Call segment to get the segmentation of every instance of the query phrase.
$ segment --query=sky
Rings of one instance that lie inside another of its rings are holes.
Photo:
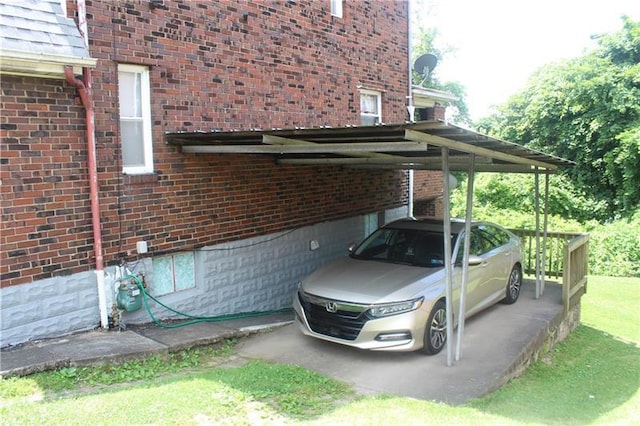
[[[635,20],[640,20],[640,0],[438,0],[412,0],[412,12],[419,15],[419,26],[436,27],[439,34],[435,44],[439,46],[450,46],[456,50],[438,62],[435,72],[440,81],[457,81],[466,88],[468,105],[472,119],[476,120],[490,114],[492,105],[501,104],[524,87],[525,83],[535,70],[549,63],[580,56],[587,50],[597,46],[591,35],[615,32],[622,28],[621,16],[626,15]]]

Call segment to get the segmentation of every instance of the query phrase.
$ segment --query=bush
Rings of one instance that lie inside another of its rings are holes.
[[[638,211],[631,220],[618,220],[614,222],[598,226],[590,231],[589,262],[589,274],[625,277],[640,277],[640,211]]]
[[[535,183],[533,175],[525,174],[510,174],[482,173],[477,175],[474,184],[474,202],[481,206],[490,206],[496,209],[504,209],[525,212],[532,212],[535,207]],[[605,203],[595,201],[594,198],[579,192],[569,180],[564,175],[551,175],[549,184],[548,207],[549,214],[568,219],[584,222],[595,219],[602,220],[608,217]],[[460,177],[464,182],[456,193],[456,198],[453,203],[464,208],[466,192],[466,177]],[[540,180],[540,203],[542,208],[542,198],[546,179],[541,175]]]
[[[581,222],[575,219],[567,219],[564,215],[552,214],[548,216],[547,230],[557,232],[581,233],[586,232],[590,234],[589,251],[589,274],[625,277],[640,277],[640,209],[629,219],[620,219],[602,224],[594,220],[585,221]],[[503,208],[497,207],[491,202],[481,202],[474,196],[473,217],[477,220],[486,220],[498,223],[508,228],[523,229],[535,229],[535,214],[528,201],[517,201],[523,194],[518,195],[518,190],[511,190],[508,197],[504,191],[498,199],[503,200]],[[452,215],[456,217],[464,217],[465,213],[466,193],[466,185],[463,185],[452,194]],[[481,192],[487,193],[488,189],[484,186]],[[544,217],[540,215],[540,228]]]

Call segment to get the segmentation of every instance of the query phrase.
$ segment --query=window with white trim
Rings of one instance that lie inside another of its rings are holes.
[[[154,294],[159,296],[195,287],[195,277],[194,256],[194,252],[184,252],[171,255],[158,257],[153,257],[153,273],[151,286]]]
[[[344,17],[343,16],[343,0],[330,0],[330,5],[331,15],[340,18]]]
[[[381,115],[381,93],[376,91],[362,89],[360,95],[360,105],[361,125],[374,125],[382,122]]]
[[[126,174],[146,174],[153,173],[153,159],[151,129],[150,96],[149,71],[148,67],[123,64],[118,64],[118,72],[120,129],[123,171]]]

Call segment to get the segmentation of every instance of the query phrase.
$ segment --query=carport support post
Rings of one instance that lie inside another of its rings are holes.
[[[546,262],[547,237],[548,219],[548,207],[549,185],[549,171],[546,169],[545,180],[544,209],[543,234],[543,240],[542,244],[543,248],[542,255],[542,267],[541,286],[540,297],[543,294],[545,286]]]
[[[540,286],[539,279],[539,216],[539,174],[538,167],[535,167],[534,182],[534,199],[535,221],[535,280],[536,284],[535,289],[535,295],[536,299],[540,297],[539,290]]]
[[[540,206],[539,199],[540,195],[539,186],[539,169],[536,165],[535,169],[534,192],[535,201],[534,199],[535,213],[535,251],[536,249],[535,264],[536,290],[535,295],[536,299],[541,298],[540,266],[540,221],[539,214]]]
[[[462,279],[460,292],[459,311],[459,317],[456,346],[455,360],[458,361],[461,355],[461,348],[464,331],[466,304],[466,293],[468,281],[468,277],[470,242],[470,238],[472,214],[473,194],[474,180],[475,158],[475,154],[470,154],[470,159],[468,173],[467,195],[466,204],[465,229],[465,236],[463,250],[462,273]]]
[[[453,293],[452,289],[451,240],[450,202],[449,165],[449,151],[447,147],[441,147],[442,157],[443,187],[443,213],[444,235],[444,251],[445,273],[446,299],[446,328],[447,366],[453,366],[453,353],[452,349],[453,335]],[[427,327],[431,326],[428,323]]]

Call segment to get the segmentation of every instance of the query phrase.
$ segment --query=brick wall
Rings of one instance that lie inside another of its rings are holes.
[[[442,205],[442,172],[436,171],[416,170],[414,173],[414,185],[413,189],[414,201],[413,212],[415,216],[425,216],[438,218],[442,218],[443,214]]]
[[[93,240],[91,230],[88,181],[87,177],[84,110],[74,103],[74,89],[64,86],[60,81],[3,75],[0,122],[0,175],[1,183],[0,274],[2,286],[24,283],[60,275],[66,275],[87,269],[92,261]]]
[[[432,199],[442,195],[442,172],[438,171],[416,170],[414,172],[414,196],[415,200]]]
[[[150,9],[150,2],[87,1],[91,54],[99,59],[93,80],[101,217],[105,261],[111,266],[134,251],[137,240],[148,241],[150,255],[189,249],[404,205],[407,200],[406,173],[390,171],[362,171],[332,167],[295,167],[275,165],[271,156],[247,155],[187,155],[164,143],[165,131],[233,129],[359,124],[359,87],[383,92],[383,121],[400,122],[406,119],[406,2],[345,2],[344,19],[330,17],[328,0],[289,2],[164,2],[161,8]],[[88,196],[84,109],[75,102],[75,90],[62,81],[2,76],[2,185],[1,282],[3,287],[92,269],[94,259]],[[116,63],[130,63],[150,66],[155,174],[145,176],[123,176],[119,143]]]

